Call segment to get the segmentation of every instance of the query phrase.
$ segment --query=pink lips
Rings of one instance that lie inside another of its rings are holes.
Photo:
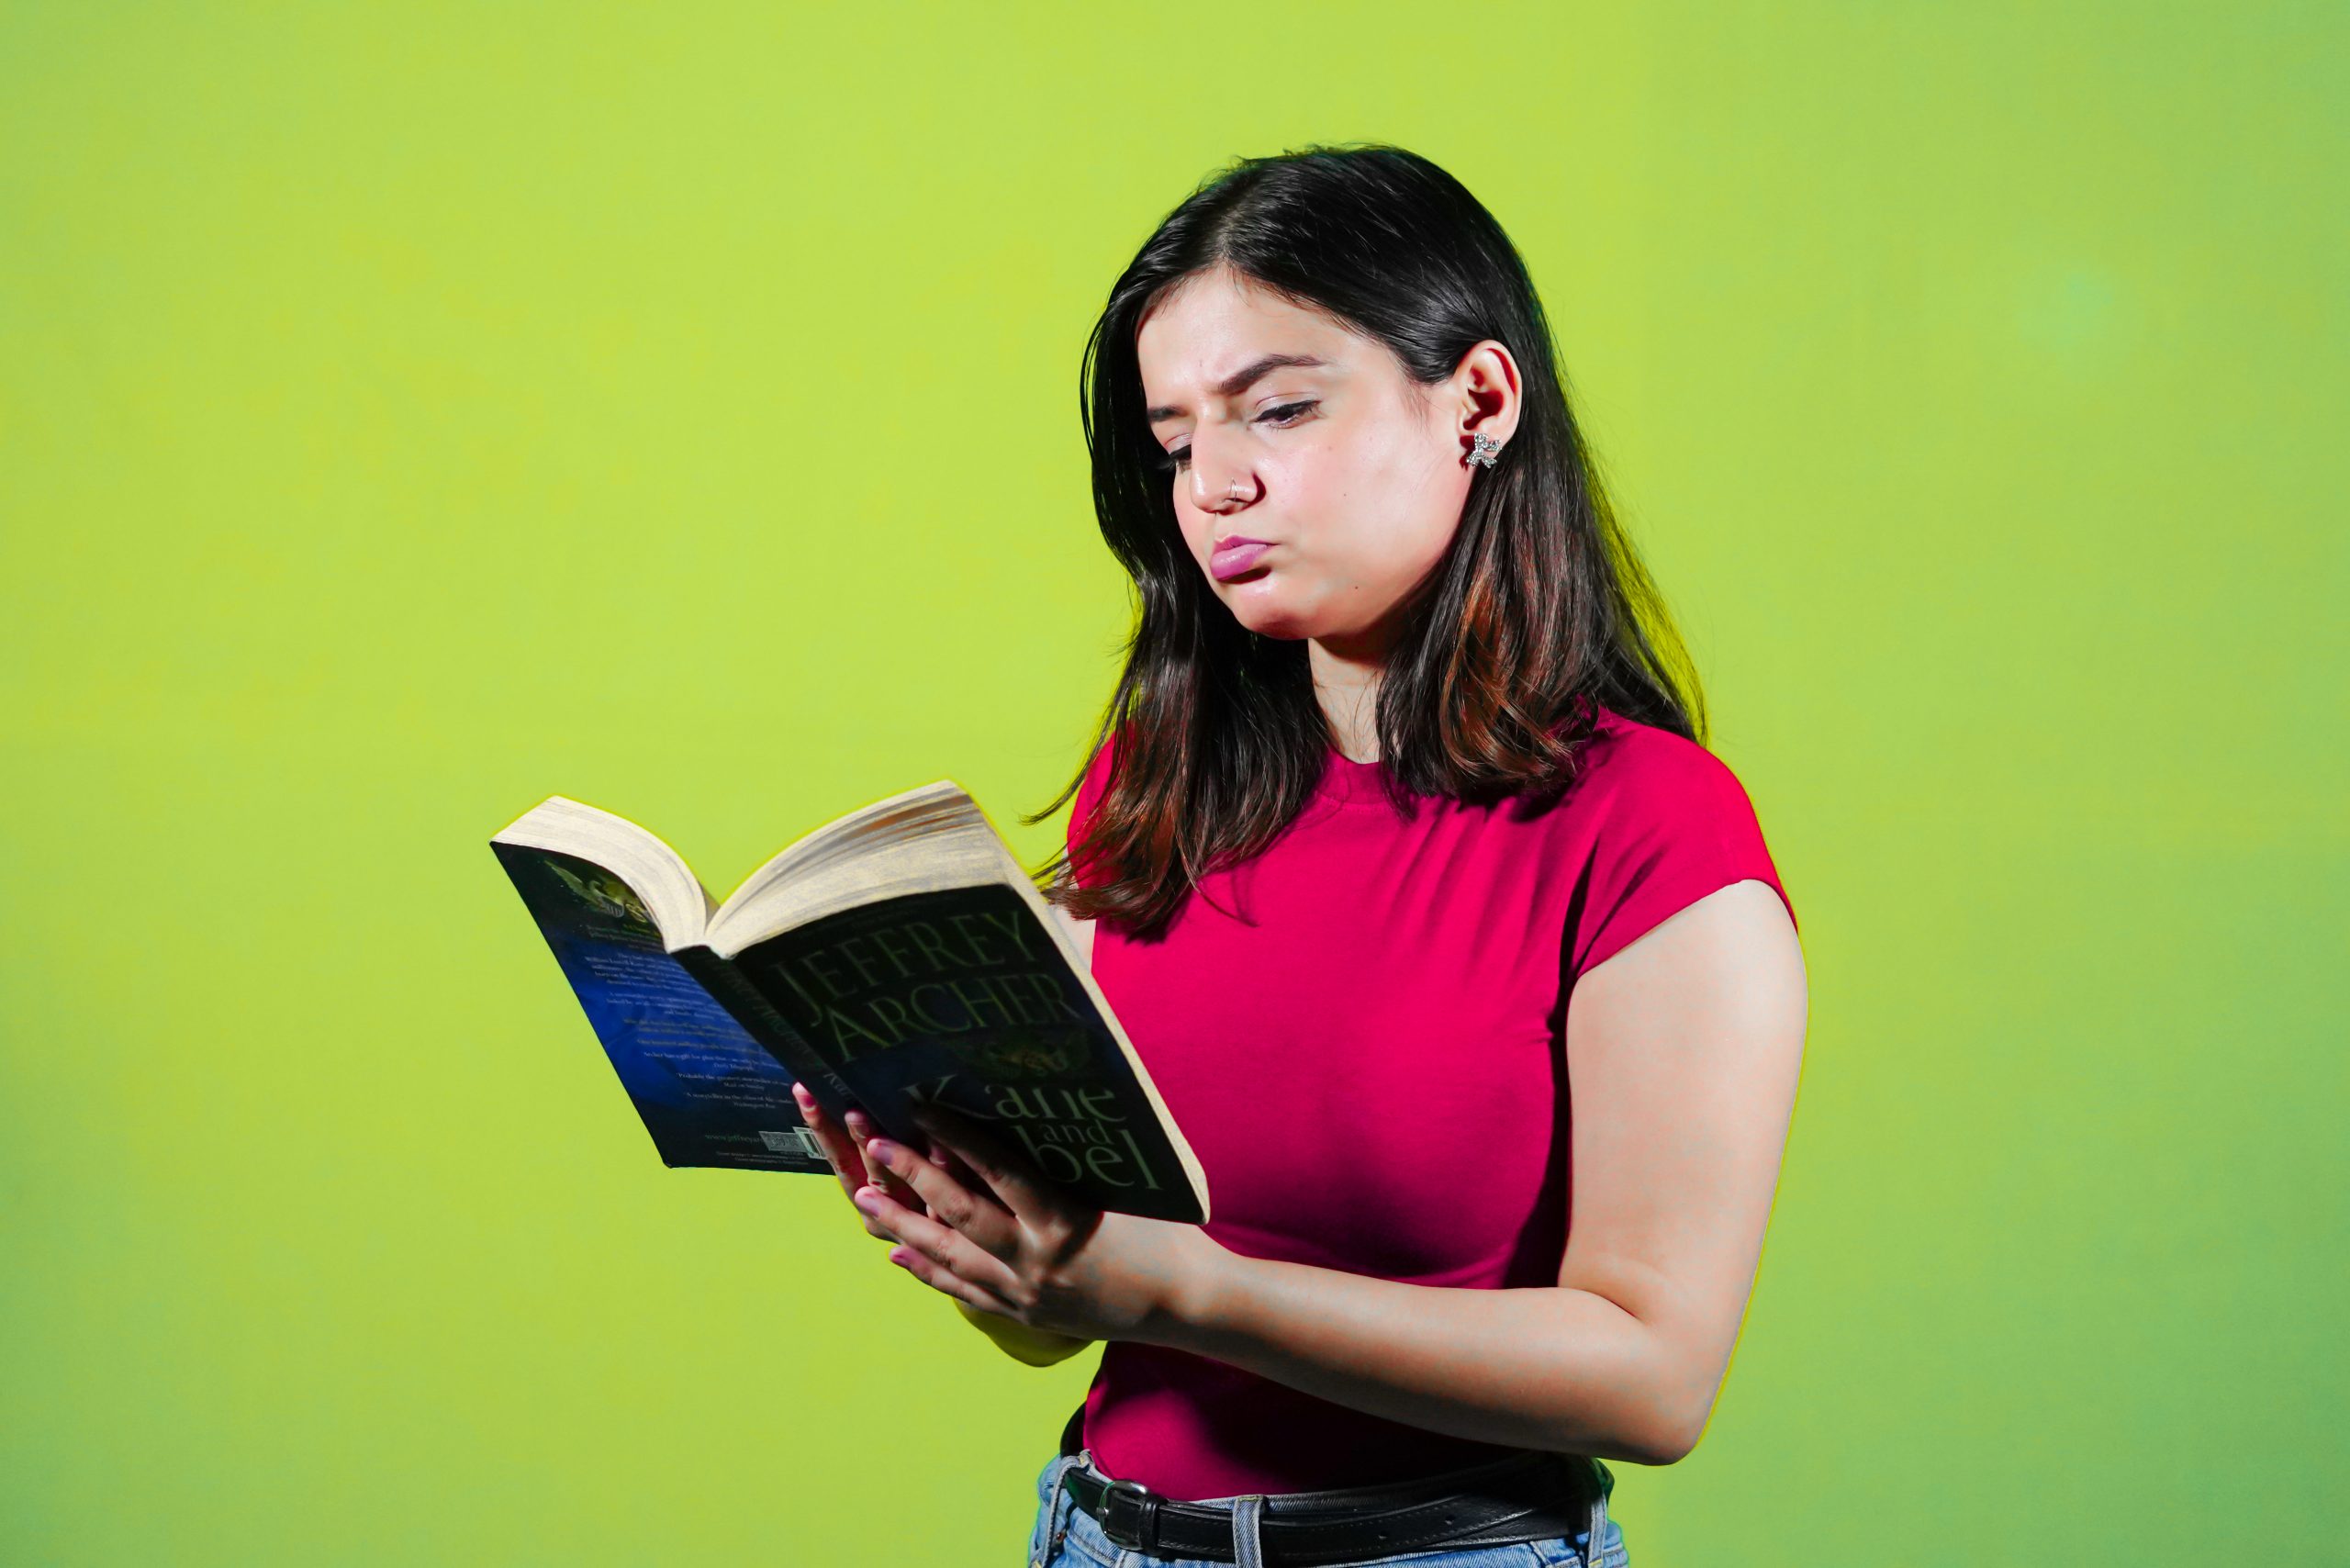
[[[1212,574],[1218,581],[1228,580],[1252,568],[1271,546],[1271,543],[1240,538],[1221,541],[1210,559],[1209,567]]]

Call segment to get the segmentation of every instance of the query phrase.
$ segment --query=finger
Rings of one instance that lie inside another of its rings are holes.
[[[856,1190],[868,1182],[862,1159],[849,1136],[822,1111],[811,1094],[800,1083],[793,1082],[792,1092],[803,1122],[817,1141],[821,1152],[833,1170],[845,1194],[853,1199]]]
[[[923,1213],[995,1256],[1009,1260],[1019,1240],[1018,1221],[985,1193],[960,1184],[944,1167],[919,1157],[908,1146],[877,1137],[865,1147],[868,1161],[904,1178],[917,1194]]]
[[[899,1237],[906,1246],[968,1282],[1001,1294],[1017,1290],[1017,1279],[1001,1260],[957,1231],[910,1210],[867,1185],[856,1193],[856,1204],[867,1216]]]
[[[857,1145],[869,1182],[879,1186],[888,1196],[906,1206],[922,1209],[923,1202],[902,1177],[890,1171],[871,1157],[868,1146],[879,1134],[871,1118],[863,1110],[852,1108],[846,1112],[845,1119],[850,1135]]]
[[[794,1081],[793,1093],[804,1123],[817,1140],[822,1153],[832,1169],[845,1194],[854,1204],[856,1192],[864,1185],[876,1184],[889,1173],[870,1170],[857,1142],[841,1125],[827,1115],[804,1085]],[[866,1216],[865,1223],[867,1233],[880,1238],[897,1239]]]
[[[964,1160],[949,1148],[932,1137],[925,1136],[922,1157],[945,1170],[961,1185],[977,1192],[985,1186]]]
[[[890,1261],[923,1282],[976,1308],[1009,1317],[1014,1315],[1009,1304],[901,1243],[892,1248],[888,1255]]]
[[[914,1121],[935,1140],[946,1144],[998,1201],[1021,1219],[1055,1213],[1069,1202],[1057,1184],[1043,1177],[1029,1158],[1014,1149],[1011,1143],[973,1118],[934,1103],[915,1106],[912,1114]]]
[[[950,1147],[933,1137],[927,1139],[931,1148],[930,1159],[951,1175],[959,1185],[976,1193],[990,1193],[988,1185],[959,1154]]]

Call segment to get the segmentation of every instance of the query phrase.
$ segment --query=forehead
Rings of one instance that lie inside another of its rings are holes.
[[[1185,402],[1250,362],[1273,352],[1310,354],[1335,367],[1351,367],[1362,359],[1368,340],[1330,318],[1220,270],[1190,277],[1165,294],[1142,320],[1136,340],[1138,366],[1149,402]]]

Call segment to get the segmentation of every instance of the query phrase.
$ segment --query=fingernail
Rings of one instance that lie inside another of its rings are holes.
[[[894,1159],[897,1148],[883,1138],[876,1137],[867,1141],[866,1149],[868,1158],[887,1163]]]

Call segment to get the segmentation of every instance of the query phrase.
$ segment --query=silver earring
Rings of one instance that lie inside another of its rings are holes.
[[[1481,465],[1489,470],[1494,466],[1501,443],[1483,432],[1480,431],[1472,433],[1473,450],[1463,458],[1468,465]]]

